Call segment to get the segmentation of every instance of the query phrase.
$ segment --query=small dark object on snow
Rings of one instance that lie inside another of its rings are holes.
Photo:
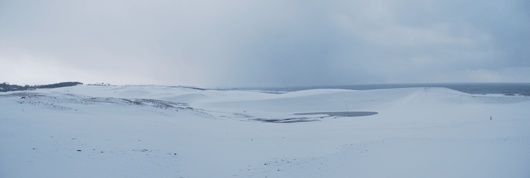
[[[35,148],[32,149],[35,150]]]
[[[175,152],[174,155],[177,155]]]
[[[81,150],[76,150],[79,152],[81,152]]]
[[[490,120],[492,120],[492,116],[490,116]]]

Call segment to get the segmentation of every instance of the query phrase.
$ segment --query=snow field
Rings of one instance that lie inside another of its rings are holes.
[[[10,92],[0,95],[0,177],[255,177],[529,177],[530,171],[530,98],[517,96],[494,96],[472,95],[442,88],[413,88],[357,91],[349,90],[310,90],[278,94],[270,94],[253,91],[206,91],[156,86],[77,86],[73,87],[23,92]],[[350,111],[375,111],[376,115],[360,117],[324,117],[320,115],[308,116],[317,121],[289,123],[274,123],[260,122],[255,118],[281,119],[306,116],[293,115],[302,112],[317,112],[346,111],[345,100]]]

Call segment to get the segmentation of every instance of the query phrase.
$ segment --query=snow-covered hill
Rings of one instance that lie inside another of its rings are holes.
[[[246,177],[526,177],[530,177],[530,97],[472,95],[443,88],[417,88],[366,90],[361,91],[328,89],[299,91],[282,94],[270,94],[251,91],[217,91],[155,86],[76,86],[72,87],[20,92],[8,92],[0,94],[0,177]],[[325,115],[294,115],[297,113],[347,111],[378,112],[374,115],[359,117],[340,117]]]

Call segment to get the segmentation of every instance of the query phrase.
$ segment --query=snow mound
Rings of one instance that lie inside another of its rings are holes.
[[[142,90],[126,90],[128,91],[123,91],[117,94],[117,96],[124,97],[136,98],[146,96],[149,94],[150,94],[150,92]]]

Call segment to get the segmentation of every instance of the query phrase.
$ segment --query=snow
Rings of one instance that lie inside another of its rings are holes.
[[[416,88],[365,90],[360,91],[331,89],[308,90],[278,94],[270,94],[257,91],[206,91],[183,88],[159,86],[77,86],[70,87],[19,92],[0,93],[0,177],[245,177],[530,177],[530,97],[490,95],[472,95],[444,88]],[[293,115],[298,113],[346,111],[345,100],[350,111],[366,111],[379,113],[371,116],[353,117],[338,117],[323,115]],[[283,119],[306,117],[311,122],[277,123],[263,122],[259,119]]]

